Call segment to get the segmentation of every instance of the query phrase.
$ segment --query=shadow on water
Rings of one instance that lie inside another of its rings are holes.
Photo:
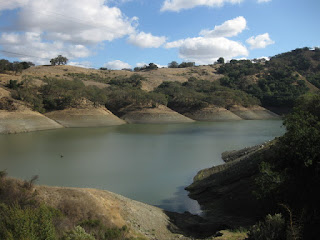
[[[206,238],[212,236],[214,236],[217,232],[225,227],[220,224],[216,222],[212,222],[203,217],[203,213],[197,201],[193,200],[188,197],[188,192],[182,186],[177,188],[177,190],[172,198],[166,199],[161,202],[157,207],[164,209],[167,216],[169,217],[170,221],[173,225],[169,225],[168,228],[171,232],[183,235],[188,237],[195,238]]]
[[[188,197],[188,193],[184,188],[183,186],[177,188],[177,190],[171,198],[162,200],[162,201],[157,207],[167,210],[167,211],[181,213],[188,212],[195,215],[201,215],[202,211],[201,212],[200,206],[197,201],[193,200]]]

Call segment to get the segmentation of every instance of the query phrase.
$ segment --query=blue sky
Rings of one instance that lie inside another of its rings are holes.
[[[0,0],[0,58],[5,58],[10,60],[31,61],[37,64],[48,64],[50,59],[60,54],[69,57],[69,64],[98,68],[103,66],[114,69],[131,68],[152,62],[164,67],[173,60],[178,62],[187,61],[192,61],[198,64],[212,64],[219,56],[227,59],[254,58],[267,57],[300,47],[311,47],[320,46],[320,34],[319,30],[320,16],[320,1],[314,0],[183,0],[80,0],[12,0],[8,1]]]

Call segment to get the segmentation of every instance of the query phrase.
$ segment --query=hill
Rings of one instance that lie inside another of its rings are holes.
[[[166,114],[165,106],[180,114],[189,116],[196,120],[205,121],[251,119],[271,119],[278,117],[264,108],[281,113],[291,109],[296,98],[308,92],[317,92],[320,85],[320,49],[303,48],[274,56],[268,61],[232,60],[228,63],[203,66],[195,66],[176,68],[140,68],[134,72],[130,70],[97,70],[64,65],[60,66],[34,66],[30,63],[20,63],[24,70],[14,71],[8,67],[11,63],[6,60],[0,60],[0,87],[2,92],[9,92],[10,97],[21,102],[32,110],[41,113],[45,113],[49,116],[49,112],[80,108],[83,101],[92,102],[92,108],[105,107],[118,117],[133,115],[133,109],[139,109],[145,112]],[[134,122],[144,122],[136,118]],[[149,112],[153,107],[154,111]]]

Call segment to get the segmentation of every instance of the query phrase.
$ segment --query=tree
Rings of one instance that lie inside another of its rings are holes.
[[[217,63],[222,64],[226,63],[225,62],[225,61],[223,57],[220,57],[217,61]]]
[[[158,66],[157,65],[153,63],[149,63],[149,66],[147,66],[148,71],[149,70],[158,69]]]
[[[15,73],[16,76],[18,74],[16,73],[21,73],[23,69],[23,65],[19,62],[13,62],[12,66],[13,70]]]
[[[178,68],[179,66],[179,65],[176,61],[172,61],[172,62],[168,64],[168,68]]]
[[[63,65],[67,64],[68,60],[67,58],[62,56],[63,55],[57,55],[59,56],[50,60],[51,65],[55,66],[56,65]]]

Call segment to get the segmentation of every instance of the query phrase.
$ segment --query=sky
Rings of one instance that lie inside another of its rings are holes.
[[[140,67],[151,62],[156,64],[160,67],[166,67],[171,61],[184,62],[194,62],[198,65],[213,64],[220,56],[226,60],[235,59],[250,59],[268,57],[297,48],[306,47],[320,47],[320,41],[320,0],[158,0],[16,0],[0,0],[0,59],[4,58],[13,61],[30,61],[38,65],[50,64],[50,60],[60,54],[67,57],[70,65],[94,68],[106,67],[110,69],[118,69]]]

